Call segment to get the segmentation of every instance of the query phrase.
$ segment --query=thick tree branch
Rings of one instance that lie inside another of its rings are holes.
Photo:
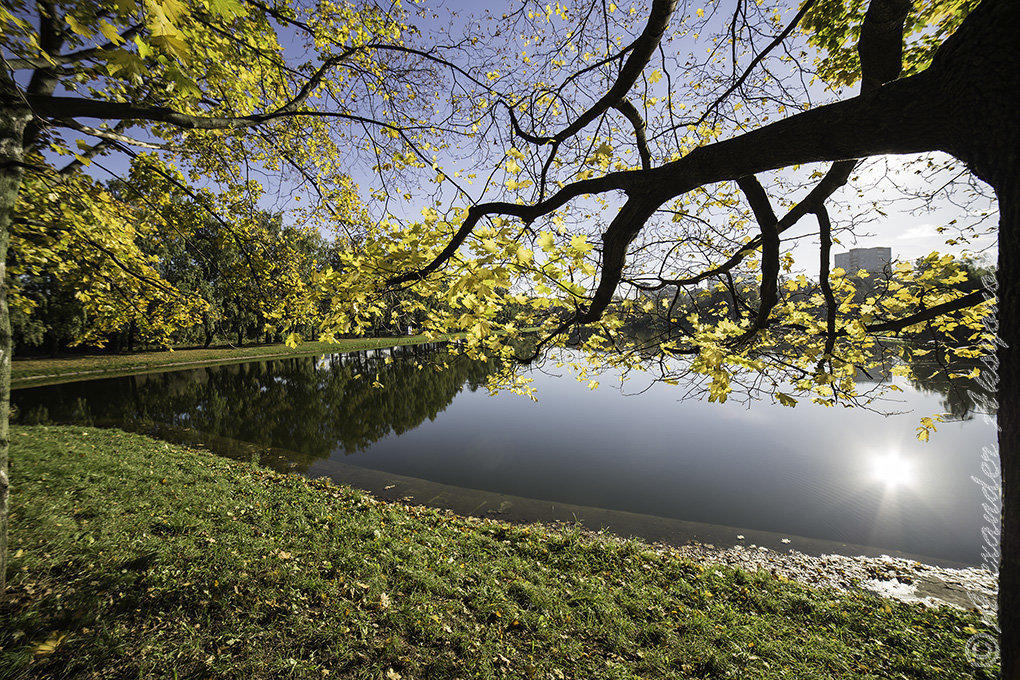
[[[588,309],[576,316],[575,322],[581,324],[590,323],[598,319],[610,303],[621,277],[626,259],[627,248],[649,219],[662,203],[653,197],[643,196],[638,197],[630,196],[603,235],[602,273]]]
[[[818,205],[814,211],[819,224],[820,243],[819,256],[819,282],[826,304],[826,341],[823,357],[819,359],[817,371],[821,372],[826,359],[830,360],[835,346],[836,336],[836,318],[838,309],[829,278],[830,257],[832,240],[831,231],[831,223],[825,205]]]
[[[867,92],[899,77],[902,69],[902,58],[904,35],[904,23],[912,5],[911,0],[871,0],[861,30],[858,46],[862,77],[861,92]]]
[[[857,165],[857,161],[843,161],[834,164],[809,194],[777,222],[776,231],[780,234],[794,226],[804,216],[811,213],[839,188],[846,183],[853,169]],[[682,286],[694,285],[721,273],[730,271],[748,255],[762,246],[763,240],[760,234],[753,238],[726,261],[720,265],[694,276],[681,279],[664,279],[660,284],[646,288],[650,290],[663,287],[667,285]]]
[[[925,309],[912,315],[899,319],[865,325],[865,329],[871,333],[898,331],[913,325],[974,306],[986,301],[983,291],[978,290],[951,301]]]
[[[635,140],[641,160],[642,170],[649,170],[651,167],[651,158],[646,135],[646,125],[635,105],[625,98],[615,104],[614,108],[623,114],[631,123],[633,127],[635,136]]]
[[[134,25],[120,33],[121,40],[117,43],[110,41],[101,45],[62,55],[51,55],[49,59],[41,57],[19,58],[6,59],[8,66],[15,70],[38,69],[47,69],[59,65],[77,63],[93,57],[104,51],[116,49],[118,44],[131,39],[142,31],[144,25]]]
[[[737,183],[747,198],[760,228],[762,247],[760,298],[759,309],[753,325],[741,341],[745,341],[759,329],[765,326],[770,313],[778,301],[778,279],[780,267],[780,247],[781,243],[778,226],[778,220],[764,189],[758,180],[752,175],[737,178]]]

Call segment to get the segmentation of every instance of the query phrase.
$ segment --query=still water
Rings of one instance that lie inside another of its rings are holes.
[[[539,401],[504,392],[492,397],[484,386],[488,365],[456,359],[443,371],[432,370],[436,349],[399,348],[387,351],[249,363],[123,377],[17,390],[11,395],[20,424],[71,422],[123,427],[201,443],[228,456],[259,457],[263,463],[315,477],[330,476],[386,495],[515,519],[577,519],[652,538],[759,544],[817,552],[841,549],[857,553],[862,545],[924,557],[937,562],[979,564],[982,547],[982,494],[979,484],[982,449],[994,445],[995,429],[988,419],[968,413],[960,398],[900,382],[904,392],[880,408],[904,413],[888,416],[865,410],[803,404],[793,409],[761,402],[750,405],[681,400],[678,388],[637,378],[616,389],[612,375],[601,375],[602,386],[593,391],[570,376],[533,372]],[[920,417],[951,410],[964,419],[941,424],[929,444],[913,437]]]

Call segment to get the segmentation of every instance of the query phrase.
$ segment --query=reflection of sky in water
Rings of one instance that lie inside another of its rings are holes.
[[[979,562],[982,494],[970,477],[979,473],[981,450],[994,443],[995,429],[981,419],[940,424],[930,443],[919,442],[914,435],[919,418],[942,411],[938,395],[925,395],[901,383],[904,392],[878,408],[912,412],[887,417],[867,410],[800,403],[795,409],[755,401],[750,407],[738,403],[710,404],[705,401],[678,401],[677,389],[660,383],[636,395],[644,385],[628,384],[626,396],[612,386],[610,377],[595,392],[568,376],[556,377],[535,373],[538,403],[517,395],[463,391],[437,419],[399,437],[388,436],[360,453],[343,457],[344,462],[443,483],[542,499],[879,546],[960,561]]]

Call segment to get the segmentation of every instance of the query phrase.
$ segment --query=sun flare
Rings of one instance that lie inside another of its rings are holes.
[[[873,478],[883,483],[888,487],[908,486],[914,480],[914,465],[897,454],[887,454],[871,459],[871,471]]]

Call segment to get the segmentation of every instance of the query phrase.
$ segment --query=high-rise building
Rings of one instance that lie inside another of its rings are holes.
[[[851,276],[862,268],[870,274],[879,274],[888,270],[891,265],[891,247],[874,247],[872,248],[853,248],[848,253],[835,254],[835,266],[843,269]]]

